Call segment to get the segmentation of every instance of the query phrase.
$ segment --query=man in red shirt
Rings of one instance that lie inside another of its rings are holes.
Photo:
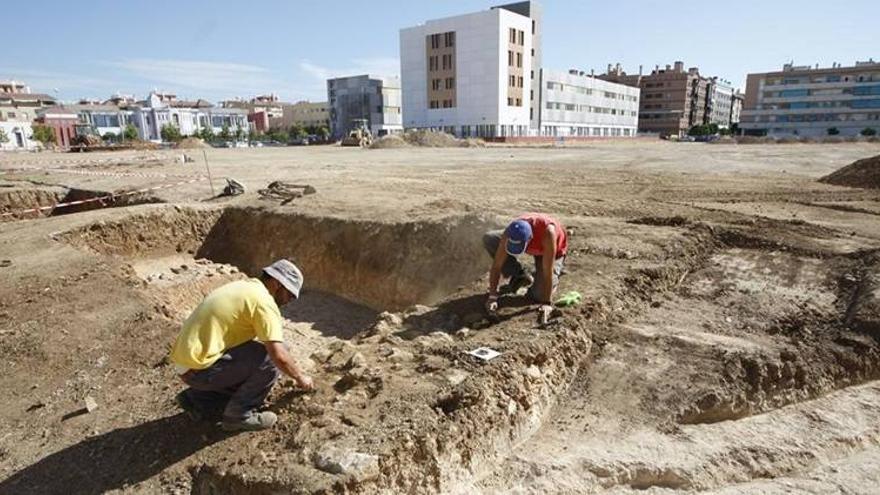
[[[537,213],[527,213],[512,221],[506,229],[487,232],[483,239],[484,246],[494,260],[490,273],[489,290],[486,307],[489,312],[495,312],[498,307],[498,287],[501,275],[509,278],[508,284],[503,288],[503,292],[515,292],[521,287],[530,286],[527,296],[542,305],[539,310],[546,320],[552,308],[551,299],[563,269],[565,257],[567,253],[567,234],[561,223],[551,216]],[[536,268],[534,279],[525,269],[517,257],[523,253],[534,256]]]

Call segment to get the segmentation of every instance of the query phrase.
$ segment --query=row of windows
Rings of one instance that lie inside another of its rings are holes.
[[[517,30],[514,28],[509,28],[509,42],[512,44],[517,44],[524,47],[524,32],[521,30]]]
[[[807,76],[799,77],[771,78],[766,80],[766,85],[781,85],[811,84],[824,83],[849,82],[863,82],[880,81],[880,73],[867,73],[852,76],[848,75],[833,74],[822,76],[817,76],[811,77]]]
[[[757,110],[790,110],[820,108],[876,108],[880,99],[864,99],[860,100],[836,101],[802,102],[798,102],[782,103],[770,105],[759,105]]]
[[[591,95],[595,93],[609,99],[616,99],[633,102],[638,102],[638,97],[624,94],[605,91],[595,90],[591,88],[568,84],[568,85],[557,82],[549,81],[545,84],[548,90],[552,90],[577,93],[587,95]]]
[[[522,106],[522,102],[521,98],[508,97],[508,106],[515,106],[520,107]]]
[[[638,115],[638,112],[629,110],[591,106],[566,103],[552,102],[546,102],[546,109],[551,110],[561,110],[585,113],[608,114],[613,115],[630,116],[634,117]]]
[[[445,99],[441,101],[437,100],[431,100],[429,103],[429,108],[432,109],[444,108],[454,108],[453,99]]]
[[[543,136],[558,136],[561,130],[568,128],[568,136],[577,137],[585,137],[589,136],[598,137],[618,137],[622,136],[629,137],[635,135],[635,130],[630,129],[589,127],[563,126],[547,126],[542,129]]]
[[[756,117],[756,122],[798,122],[832,122],[855,121],[876,120],[880,119],[880,113],[863,114],[835,114],[804,114],[798,115],[760,116]]]
[[[443,40],[443,46],[448,48],[449,47],[453,47],[455,42],[455,32],[450,32],[442,33],[438,33],[429,35],[430,44],[432,49],[436,49],[440,48],[441,36]]]
[[[523,88],[524,83],[524,79],[523,76],[510,75],[509,78],[509,87],[514,87]]]
[[[437,91],[441,89],[444,85],[444,80],[437,78],[439,79],[432,79],[431,84],[432,90]],[[455,83],[455,79],[451,77],[445,79],[445,89],[454,89]]]
[[[441,70],[449,70],[454,68],[453,61],[453,54],[444,54],[440,59],[437,55],[429,57],[429,71],[434,71]]]
[[[521,52],[515,52],[509,49],[508,54],[508,67],[516,67],[521,68],[522,66],[523,56]]]

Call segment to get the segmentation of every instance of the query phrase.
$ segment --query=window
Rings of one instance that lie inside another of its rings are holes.
[[[449,77],[451,78],[446,78],[446,86],[445,84],[446,89],[454,89],[454,83],[455,85],[454,78]]]
[[[432,87],[432,90],[436,91],[440,89],[440,79],[432,79],[431,83]]]
[[[455,33],[453,32],[448,32],[444,34],[444,43],[445,47],[453,47],[454,45],[455,37]]]
[[[517,81],[518,85],[518,87],[522,88],[524,85],[524,78],[521,76],[519,76]]]
[[[521,29],[519,32],[518,30],[519,40],[519,45],[522,46],[524,45],[524,33]]]
[[[516,82],[515,79],[516,76],[512,75],[510,75],[509,78],[509,86],[511,87],[515,87]]]
[[[522,53],[516,53],[516,66],[521,68],[522,66]]]
[[[512,97],[508,97],[508,106],[513,106],[513,99]]]
[[[431,100],[429,106],[430,109],[436,109],[439,107],[438,102],[437,100]]]
[[[514,28],[510,28],[509,31],[509,41],[512,45],[516,43],[516,31]]]
[[[429,36],[430,40],[431,48],[434,49],[438,49],[440,46],[440,34],[433,34]]]
[[[514,56],[513,51],[509,50],[508,53],[508,66],[513,66],[514,64]]]
[[[16,117],[16,113],[14,112],[8,112],[7,115],[8,118],[14,118]]]
[[[534,20],[532,20],[531,24],[532,28],[531,31],[533,35],[536,33],[536,21]]]

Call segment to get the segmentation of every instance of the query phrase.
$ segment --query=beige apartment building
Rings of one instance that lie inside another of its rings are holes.
[[[829,68],[824,68],[786,64],[781,71],[747,75],[746,91],[740,126],[745,134],[754,135],[815,137],[828,135],[830,130],[835,129],[843,136],[854,136],[869,128],[880,132],[880,64],[872,59],[847,67],[836,64]]]
[[[706,123],[707,97],[709,81],[700,76],[698,68],[684,69],[684,62],[677,61],[673,66],[666,65],[665,69],[657,67],[649,75],[627,75],[618,64],[615,68],[609,65],[607,73],[598,77],[604,80],[641,88],[641,98],[638,131],[645,133],[658,133],[662,135],[685,135],[691,127]]]

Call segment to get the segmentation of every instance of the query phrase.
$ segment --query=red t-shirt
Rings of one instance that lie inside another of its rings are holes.
[[[532,238],[526,248],[526,253],[533,256],[539,256],[543,255],[543,238],[549,225],[553,225],[556,233],[556,257],[559,258],[567,254],[567,237],[566,232],[562,224],[554,218],[547,215],[536,213],[526,213],[518,218],[527,222],[531,225],[533,233]]]

